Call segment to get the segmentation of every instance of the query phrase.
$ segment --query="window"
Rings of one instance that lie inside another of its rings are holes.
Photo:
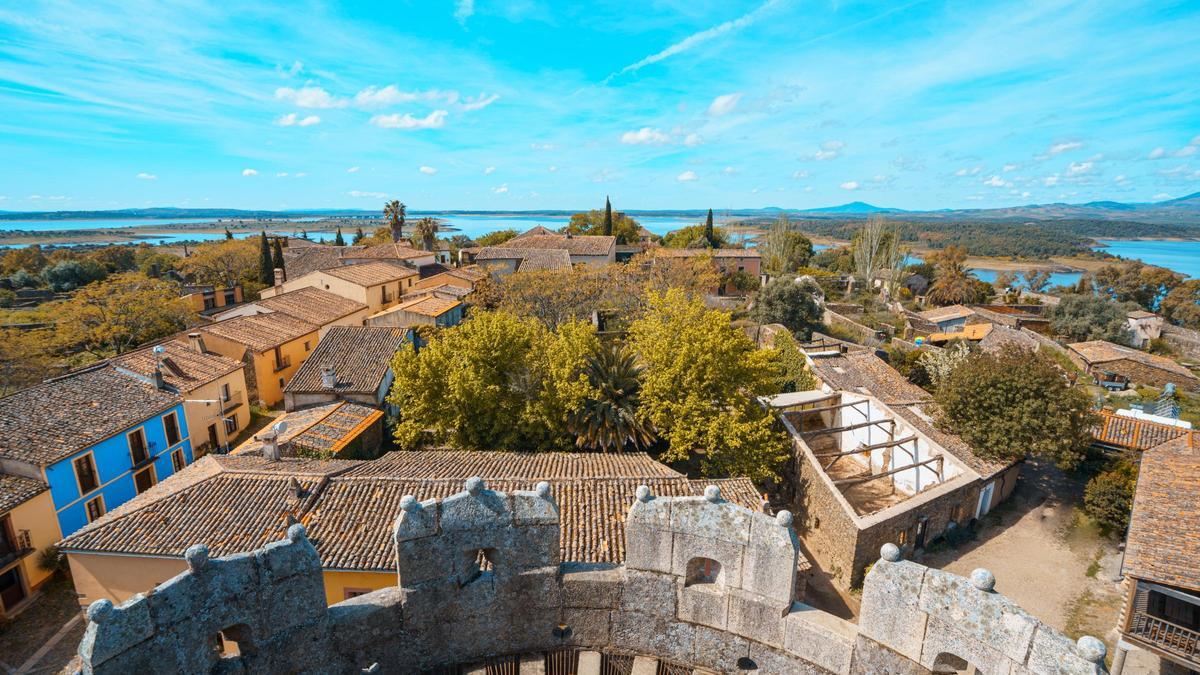
[[[86,502],[85,507],[87,516],[89,523],[94,521],[104,515],[105,509],[102,495],[99,495],[93,499]]]
[[[343,599],[346,600],[364,595],[371,592],[371,589],[361,588],[350,588],[348,587],[344,589]]]
[[[220,390],[220,399],[223,401],[229,401],[231,398],[231,394],[230,385],[227,383],[221,385]]]
[[[686,567],[685,586],[689,586],[697,584],[714,584],[720,582],[721,567],[720,563],[714,560],[701,557],[690,559]]]
[[[236,432],[239,428],[237,419],[235,414],[224,419],[227,435]]]
[[[182,449],[177,449],[171,453],[172,464],[174,472],[180,472],[186,465],[185,457]]]
[[[310,342],[305,340],[304,345],[304,350],[307,352],[311,350]]]
[[[144,462],[148,459],[148,449],[144,431],[141,427],[127,434],[128,443],[133,464],[135,466]]]
[[[75,460],[73,464],[81,494],[85,494],[97,488],[99,484],[93,457],[90,453]]]
[[[163,417],[163,422],[166,434],[168,446],[172,446],[177,444],[181,441],[181,436],[178,422],[177,413],[171,412]]]
[[[154,466],[150,466],[134,475],[135,489],[138,495],[147,490],[155,484]]]
[[[285,386],[285,382],[284,378],[279,378],[278,383],[280,388],[283,389]]]

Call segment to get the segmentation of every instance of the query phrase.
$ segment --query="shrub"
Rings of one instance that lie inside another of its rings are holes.
[[[1096,475],[1086,485],[1082,510],[1104,530],[1115,533],[1123,533],[1129,522],[1137,476],[1137,465],[1128,459],[1120,459],[1108,470]]]

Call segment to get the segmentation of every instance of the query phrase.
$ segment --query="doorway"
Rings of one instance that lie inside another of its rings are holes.
[[[25,590],[20,568],[16,567],[0,575],[0,604],[6,614],[27,598]]]

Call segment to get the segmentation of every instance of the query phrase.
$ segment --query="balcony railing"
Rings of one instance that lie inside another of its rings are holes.
[[[1140,612],[1133,615],[1128,632],[1128,635],[1168,653],[1182,658],[1196,664],[1200,664],[1200,631],[1183,627],[1162,619]]]

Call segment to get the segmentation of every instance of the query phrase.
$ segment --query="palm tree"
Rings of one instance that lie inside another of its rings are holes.
[[[399,242],[402,237],[406,216],[406,206],[398,200],[391,200],[385,204],[384,215],[388,220],[393,242]]]
[[[977,280],[965,267],[966,251],[963,247],[952,245],[929,257],[936,267],[936,278],[930,287],[926,297],[929,302],[939,305],[963,304],[980,301],[981,290]]]
[[[583,372],[596,392],[595,396],[584,400],[579,410],[572,414],[568,421],[569,430],[577,436],[576,446],[603,451],[621,451],[631,446],[635,449],[643,449],[655,441],[654,432],[637,417],[639,377],[641,371],[632,352],[614,346],[601,348],[587,357]]]
[[[434,243],[439,227],[439,223],[436,218],[428,217],[424,217],[415,222],[412,236],[414,245],[419,245],[424,251],[432,251]]]

